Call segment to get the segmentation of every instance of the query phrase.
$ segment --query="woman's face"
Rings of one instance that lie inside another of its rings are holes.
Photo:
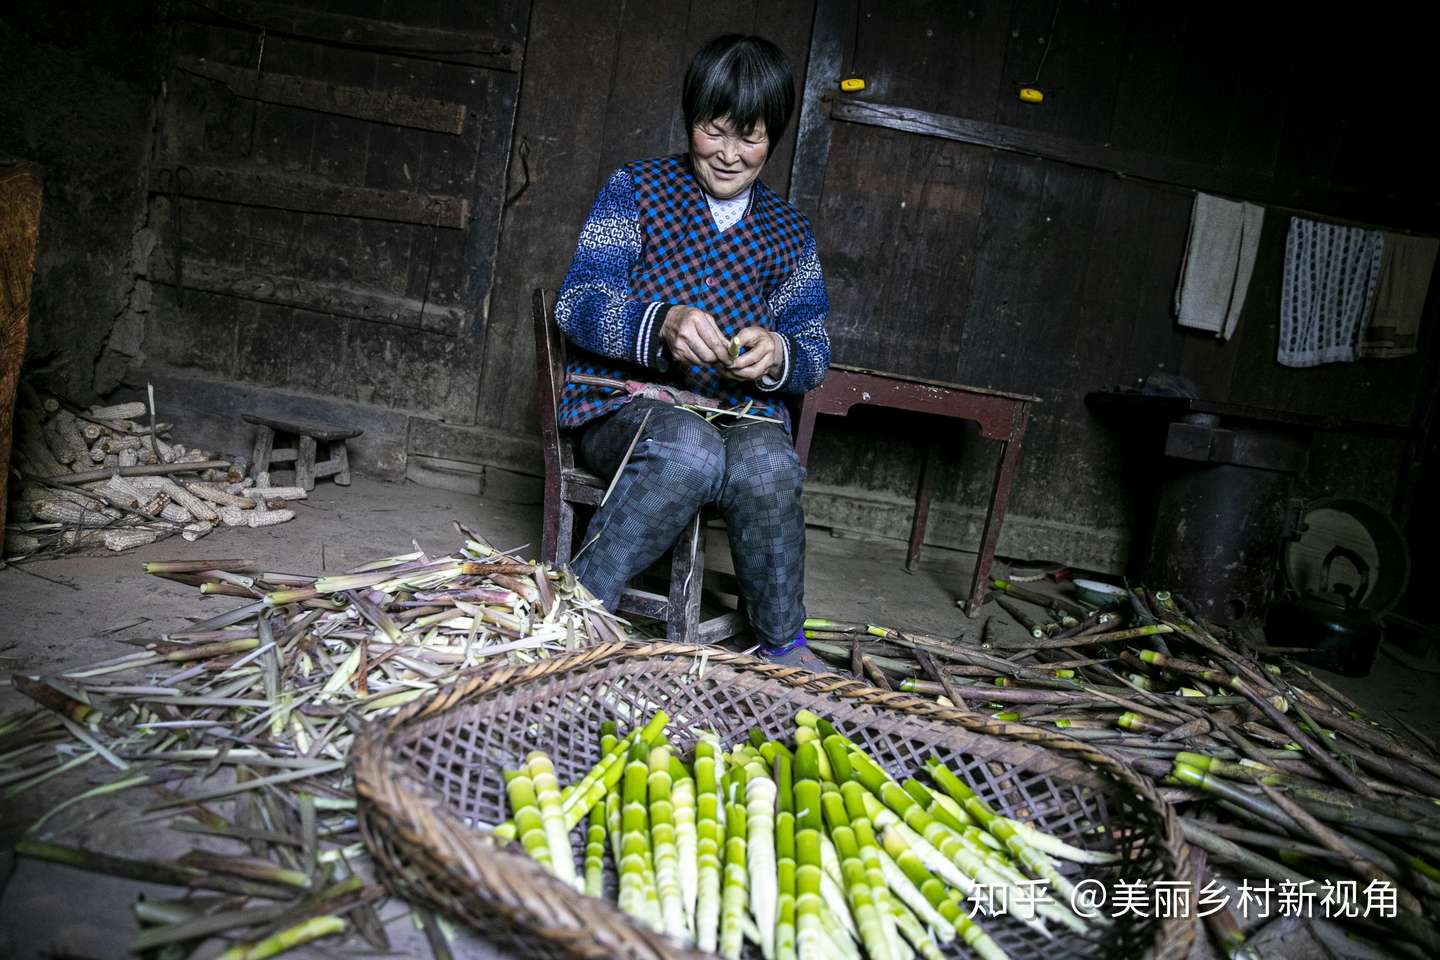
[[[741,136],[727,117],[694,125],[690,132],[690,150],[695,174],[707,192],[719,199],[728,199],[741,193],[756,180],[768,157],[769,143],[764,122],[760,119],[748,134]]]

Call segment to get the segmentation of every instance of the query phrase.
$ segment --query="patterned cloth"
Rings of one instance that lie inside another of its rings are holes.
[[[722,233],[727,230],[742,218],[748,209],[753,187],[747,187],[743,192],[727,199],[719,199],[706,192],[705,199],[717,229]]]
[[[1297,217],[1291,219],[1288,235],[1282,290],[1278,362],[1289,367],[1309,367],[1327,363],[1355,361],[1358,334],[1371,316],[1383,255],[1382,232],[1319,222]]]
[[[556,306],[557,322],[571,343],[566,371],[624,380],[665,381],[735,406],[752,403],[752,412],[788,421],[788,413],[774,393],[802,393],[819,385],[828,367],[830,352],[824,321],[829,308],[814,239],[806,218],[757,180],[751,187],[749,208],[738,223],[722,232],[684,155],[634,162],[616,172],[602,189],[584,226]],[[659,334],[667,311],[671,305],[689,305],[710,312],[727,338],[750,325],[778,332],[785,346],[780,378],[751,382],[722,379],[714,368],[672,363]],[[557,412],[561,427],[576,427],[627,403],[628,395],[601,387],[567,383]]]
[[[776,647],[791,642],[803,625],[805,530],[800,496],[805,473],[787,435],[778,425],[749,421],[720,429],[695,414],[655,400],[637,397],[618,411],[585,427],[580,438],[580,456],[587,467],[602,477],[613,477],[637,432],[642,431],[617,484],[593,518],[571,570],[613,612],[626,583],[665,554],[702,505],[716,503],[725,520],[734,565],[752,632],[762,642]]]

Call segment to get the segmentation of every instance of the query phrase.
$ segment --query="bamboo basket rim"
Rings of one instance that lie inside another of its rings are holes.
[[[372,722],[359,732],[351,756],[365,842],[381,865],[391,866],[384,842],[403,844],[429,870],[461,888],[484,893],[486,908],[578,957],[626,956],[651,960],[696,960],[711,956],[681,945],[632,920],[608,900],[578,894],[513,845],[490,845],[416,778],[390,750],[395,736],[411,725],[455,709],[476,698],[607,663],[639,659],[691,657],[761,676],[798,692],[835,696],[860,704],[956,726],[970,733],[1034,745],[1109,774],[1121,788],[1129,789],[1162,827],[1155,836],[1166,879],[1194,882],[1192,855],[1171,806],[1163,800],[1152,782],[1086,742],[1043,729],[999,720],[899,692],[882,690],[855,679],[770,662],[709,646],[633,641],[604,643],[527,664],[498,663],[480,666],[455,683],[407,705],[388,720]],[[1145,955],[1162,960],[1183,960],[1196,934],[1193,916],[1160,916]]]

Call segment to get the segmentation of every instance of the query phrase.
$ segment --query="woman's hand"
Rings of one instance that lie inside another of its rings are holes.
[[[753,381],[767,375],[773,380],[783,372],[784,352],[778,335],[762,327],[753,326],[742,329],[735,337],[742,351],[738,359],[729,365],[728,374],[737,379]]]
[[[729,342],[721,332],[710,314],[696,308],[676,304],[668,309],[660,334],[672,357],[682,363],[726,367],[729,362],[728,352]]]

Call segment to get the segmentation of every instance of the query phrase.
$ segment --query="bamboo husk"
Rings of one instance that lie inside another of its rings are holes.
[[[368,859],[357,832],[346,759],[353,730],[489,660],[523,662],[618,634],[623,629],[570,574],[519,561],[474,542],[454,556],[386,558],[353,573],[323,578],[267,572],[245,558],[147,563],[151,574],[198,584],[206,592],[247,594],[239,605],[192,627],[155,639],[138,653],[70,671],[56,682],[81,691],[107,719],[84,736],[128,768],[105,792],[159,781],[188,783],[184,793],[162,793],[147,802],[147,815],[172,820],[185,832],[230,838],[249,845],[249,855],[218,860],[191,854],[174,861],[133,861],[27,841],[20,853],[144,880],[264,897],[280,905],[205,923],[206,914],[166,914],[173,924],[137,941],[149,947],[221,934],[257,945],[325,910],[355,918],[353,930],[373,945],[384,939],[371,903],[384,893],[355,879],[338,884],[325,880],[332,865]],[[27,788],[59,766],[51,763],[10,782]],[[48,684],[39,684],[61,710],[79,703]],[[530,590],[519,592],[498,586],[494,577],[523,577]],[[0,758],[11,748],[8,719],[0,718]],[[221,766],[236,773],[231,783],[204,780]],[[66,726],[48,737],[80,735]],[[327,589],[321,596],[309,585],[319,582]],[[91,749],[80,760],[100,757]]]

